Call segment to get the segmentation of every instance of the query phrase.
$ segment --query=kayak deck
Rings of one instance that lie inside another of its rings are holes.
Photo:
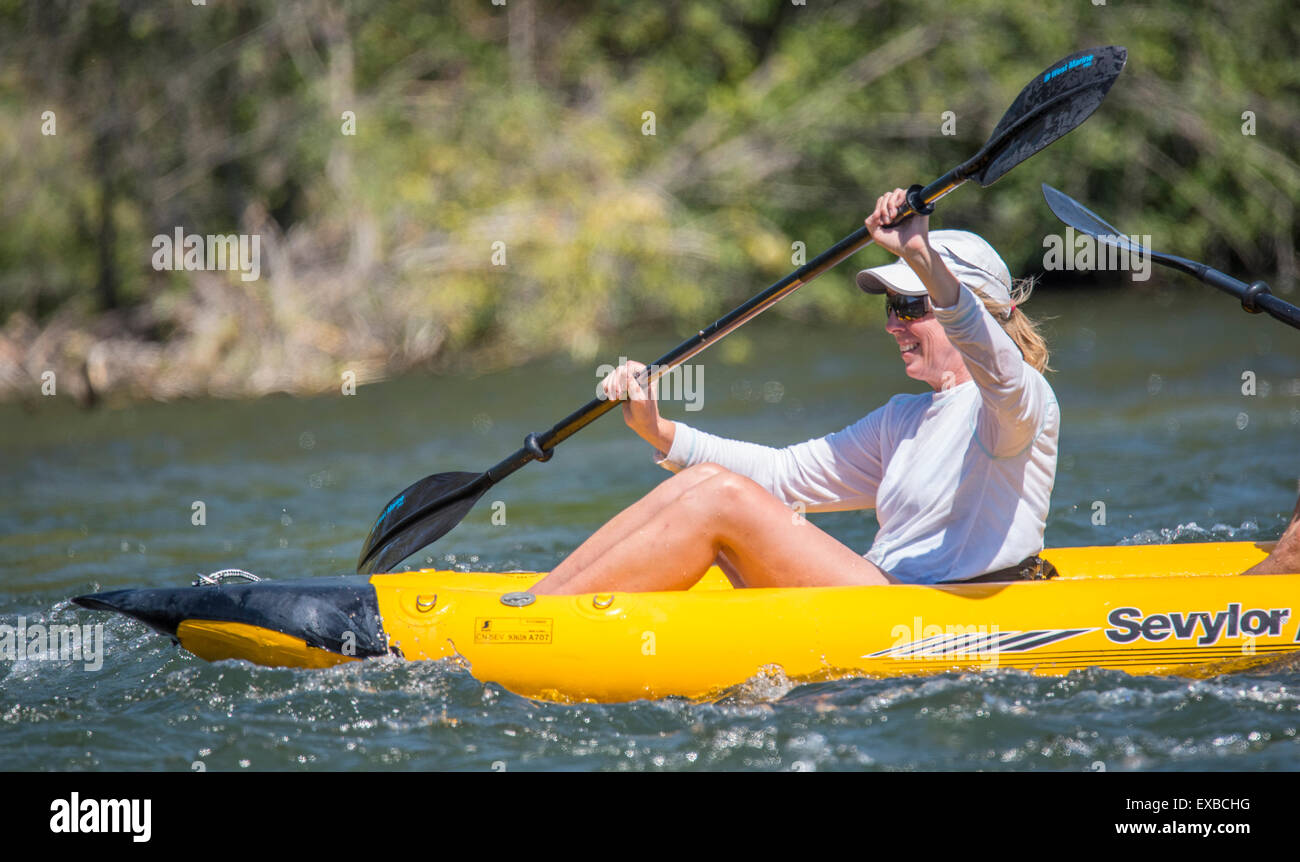
[[[1034,582],[735,590],[716,568],[692,591],[536,596],[525,592],[540,573],[465,573],[427,570],[362,577],[271,583],[287,597],[315,587],[306,616],[321,617],[322,580],[338,581],[358,609],[357,588],[368,583],[378,612],[336,617],[329,632],[312,631],[309,619],[297,628],[238,618],[250,595],[270,584],[125,591],[78,598],[80,604],[142,616],[139,606],[166,605],[173,617],[145,619],[195,654],[208,659],[242,658],[262,664],[319,667],[384,652],[410,660],[453,659],[476,676],[528,697],[566,701],[621,701],[669,696],[709,699],[760,674],[777,672],[797,682],[853,676],[903,676],[1009,668],[1051,675],[1094,666],[1141,674],[1209,675],[1248,668],[1300,649],[1300,618],[1293,613],[1300,575],[1235,577],[1266,555],[1268,543],[1232,543],[1051,549],[1043,554],[1059,571],[1058,579]],[[277,619],[294,616],[295,605],[275,604]]]

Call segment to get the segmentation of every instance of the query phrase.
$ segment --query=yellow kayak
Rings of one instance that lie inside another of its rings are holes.
[[[1054,676],[1093,666],[1135,673],[1204,676],[1243,669],[1300,649],[1300,619],[1294,619],[1292,602],[1300,593],[1300,575],[1236,576],[1267,555],[1269,543],[1224,543],[1049,549],[1042,554],[1060,573],[1053,580],[934,586],[882,586],[735,590],[716,568],[691,591],[535,596],[526,591],[540,573],[467,573],[427,570],[369,576],[118,591],[75,598],[81,606],[126,613],[173,637],[183,647],[206,660],[243,659],[270,666],[318,667],[386,655],[412,660],[450,659],[520,695],[544,700],[613,702],[670,696],[710,699],[757,676],[778,673],[795,682],[854,676],[900,676],[1007,668]]]

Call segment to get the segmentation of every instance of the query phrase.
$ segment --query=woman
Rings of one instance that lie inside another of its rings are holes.
[[[858,285],[867,292],[887,294],[887,331],[897,340],[905,372],[935,390],[922,395],[900,395],[843,431],[780,450],[718,438],[660,417],[655,399],[634,380],[641,366],[630,363],[611,374],[603,384],[609,397],[623,398],[626,422],[660,452],[663,465],[680,471],[605,525],[532,588],[538,594],[687,589],[717,562],[737,587],[775,587],[954,582],[989,575],[1002,580],[1040,550],[1055,475],[1059,419],[1055,395],[1043,376],[1048,350],[1018,306],[1029,290],[1013,291],[1009,271],[995,251],[977,235],[957,231],[928,232],[928,218],[916,216],[889,228],[906,201],[904,190],[881,196],[866,223],[876,243],[902,260],[858,274]],[[800,517],[802,508],[812,511],[876,508],[881,531],[864,557]]]

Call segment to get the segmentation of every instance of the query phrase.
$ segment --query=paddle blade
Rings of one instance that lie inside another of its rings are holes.
[[[364,543],[357,567],[358,574],[366,574],[387,571],[411,553],[439,538],[454,528],[490,485],[480,473],[450,472],[428,476],[410,486],[388,503]]]
[[[972,161],[974,169],[968,176],[986,188],[1013,168],[1084,122],[1099,106],[1126,63],[1127,49],[1117,46],[1107,46],[1078,52],[1056,63],[1028,83],[1002,118],[982,150]]]
[[[1044,183],[1041,188],[1049,207],[1059,220],[1065,224],[1115,247],[1127,249],[1133,252],[1144,252],[1143,247],[1137,244],[1099,216],[1078,202],[1056,189]]]

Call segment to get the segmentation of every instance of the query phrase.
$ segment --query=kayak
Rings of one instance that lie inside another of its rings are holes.
[[[1267,555],[1269,543],[1228,542],[1151,546],[1057,548],[1042,552],[1059,574],[1051,580],[992,583],[734,590],[716,567],[690,591],[538,596],[527,591],[542,573],[470,573],[430,570],[386,574],[110,591],[74,598],[81,607],[124,613],[171,637],[187,651],[210,661],[240,659],[263,665],[316,668],[386,656],[409,660],[452,660],[474,675],[528,698],[567,702],[616,702],[673,696],[704,700],[722,696],[747,682],[776,674],[796,683],[856,676],[903,676],[1008,669],[1055,676],[1090,667],[1201,677],[1246,669],[1300,650],[1300,620],[1292,611],[1300,590],[1300,575],[1236,576]]]

